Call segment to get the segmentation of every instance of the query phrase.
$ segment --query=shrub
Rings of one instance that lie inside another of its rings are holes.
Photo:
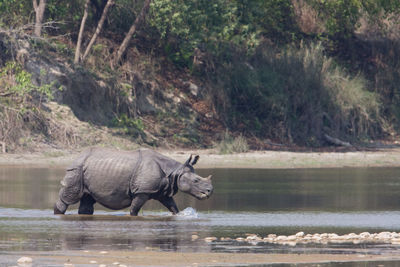
[[[131,118],[126,115],[127,114],[123,114],[113,119],[112,124],[113,127],[121,128],[123,130],[124,134],[129,135],[135,138],[144,135],[144,125],[141,119],[138,118],[136,119]]]
[[[219,154],[223,154],[242,153],[247,152],[249,151],[249,147],[246,139],[243,135],[239,135],[239,136],[234,138],[230,136],[228,132],[225,132],[224,136],[220,143],[216,144],[216,148]]]
[[[291,46],[279,51],[267,46],[260,47],[254,56],[247,62],[245,55],[238,53],[230,63],[219,69],[217,80],[219,91],[214,88],[212,92],[215,106],[230,128],[253,133],[260,137],[265,137],[307,145],[321,145],[323,141],[323,133],[329,133],[338,137],[351,138],[374,137],[382,132],[382,119],[380,113],[380,105],[377,95],[367,89],[367,83],[361,75],[351,76],[335,64],[332,59],[325,56],[321,44],[313,44],[307,45],[301,44],[299,48]]]

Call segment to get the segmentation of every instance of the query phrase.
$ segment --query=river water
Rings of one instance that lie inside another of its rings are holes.
[[[65,216],[53,216],[52,207],[57,198],[61,180],[64,175],[64,169],[13,167],[0,167],[0,255],[20,251],[87,250],[138,250],[155,249],[163,251],[198,252],[312,253],[318,252],[347,253],[358,252],[361,248],[364,253],[383,253],[396,251],[400,246],[384,244],[300,245],[294,247],[272,244],[251,244],[232,241],[205,242],[204,237],[242,237],[249,233],[265,236],[272,233],[289,235],[301,231],[308,233],[334,232],[340,234],[350,233],[392,231],[400,232],[400,168],[301,169],[279,170],[251,169],[201,169],[196,172],[203,176],[213,174],[214,194],[210,199],[201,201],[183,193],[178,193],[175,197],[178,207],[184,212],[179,216],[171,216],[162,205],[153,200],[145,205],[139,217],[127,216],[129,210],[117,211],[110,211],[96,204],[94,216],[77,216],[77,205],[69,208]],[[199,236],[198,240],[192,240],[193,235]]]

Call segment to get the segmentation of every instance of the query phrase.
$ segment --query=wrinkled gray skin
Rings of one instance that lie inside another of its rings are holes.
[[[193,165],[197,162],[200,156],[191,157],[183,164],[151,150],[121,151],[99,148],[93,148],[80,155],[67,170],[59,194],[59,198],[54,207],[54,214],[64,214],[69,206],[80,201],[78,214],[93,214],[94,210],[93,205],[97,202],[106,207],[115,210],[123,209],[130,206],[130,214],[136,216],[147,200],[152,199],[158,200],[174,214],[179,212],[173,197],[177,193],[178,189],[199,199],[206,199],[212,194],[213,188],[211,181],[211,176],[203,178],[194,173]]]

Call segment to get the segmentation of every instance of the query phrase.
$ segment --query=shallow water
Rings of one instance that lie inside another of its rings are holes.
[[[176,198],[177,206],[186,213],[181,216],[171,216],[157,201],[151,201],[146,204],[140,217],[134,218],[127,216],[128,211],[110,211],[96,204],[94,216],[77,216],[77,206],[69,207],[66,216],[53,216],[52,207],[58,196],[59,183],[64,174],[64,169],[0,167],[0,255],[18,251],[47,250],[138,250],[155,249],[163,251],[202,252],[246,252],[269,253],[309,253],[314,252],[355,253],[361,250],[365,253],[389,253],[399,249],[396,245],[381,244],[301,245],[295,247],[261,243],[254,245],[234,241],[206,243],[203,238],[209,236],[236,238],[250,232],[264,236],[271,233],[288,235],[301,231],[309,233],[334,232],[340,234],[355,232],[400,231],[400,168],[348,169],[313,169],[291,170],[203,169],[197,171],[201,175],[213,174],[214,194],[209,200],[201,201],[179,192]],[[192,241],[192,235],[199,235],[199,239]]]

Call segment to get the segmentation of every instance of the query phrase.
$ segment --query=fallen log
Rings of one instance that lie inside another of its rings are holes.
[[[327,134],[324,134],[324,138],[330,143],[335,145],[348,147],[352,147],[352,145],[348,142],[343,141],[337,138],[332,137]]]

